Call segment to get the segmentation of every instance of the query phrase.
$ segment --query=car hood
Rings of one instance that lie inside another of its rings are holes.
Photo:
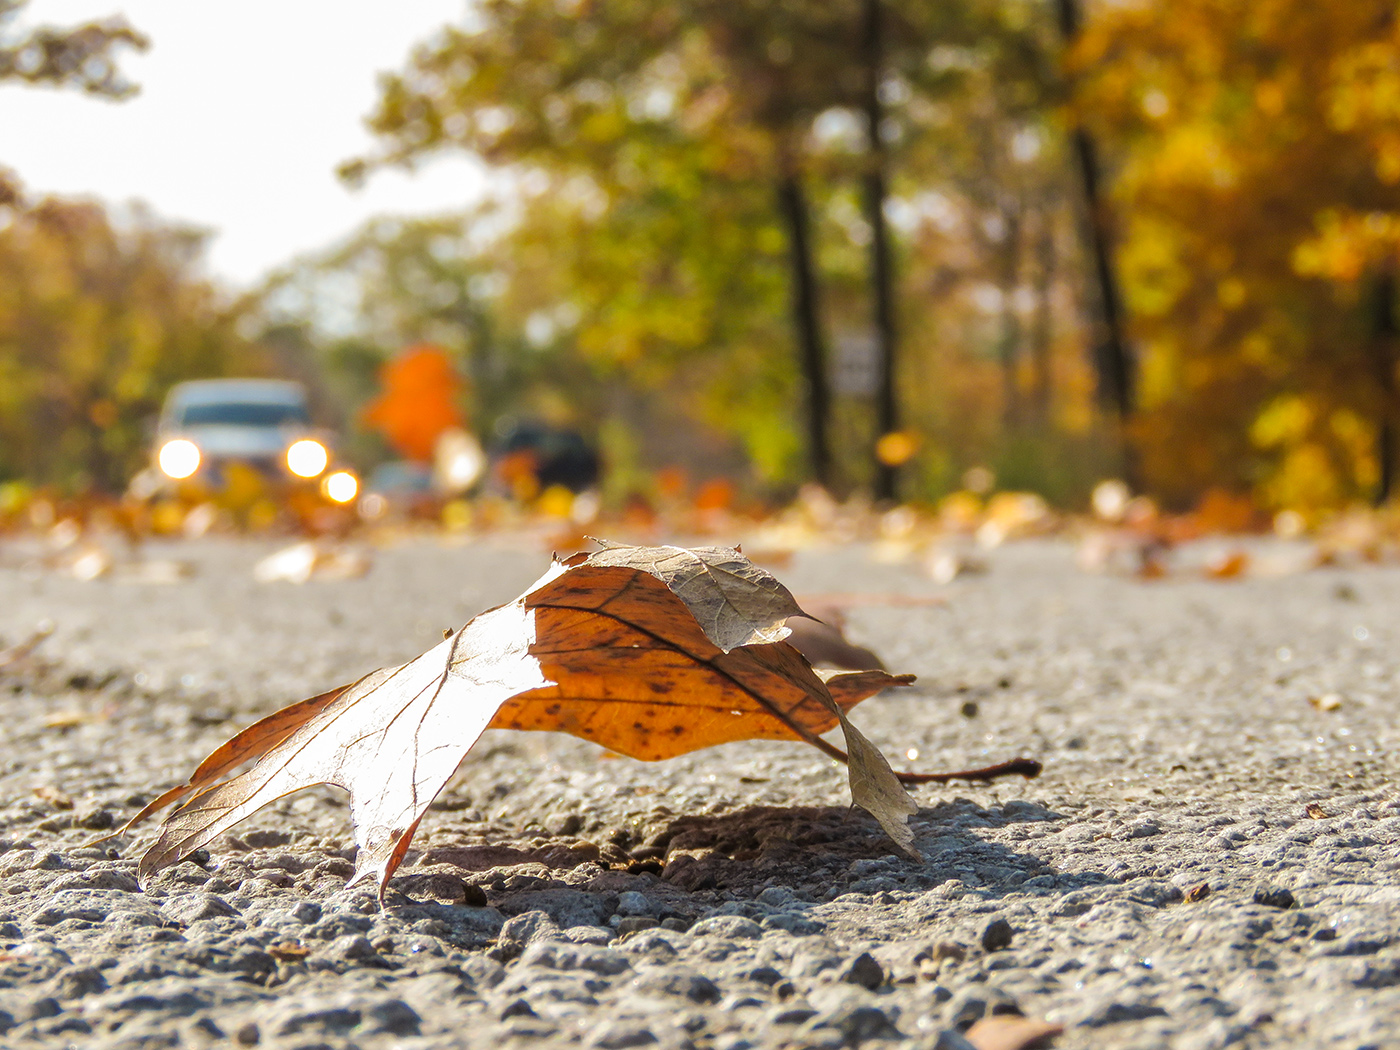
[[[184,438],[194,442],[204,457],[237,457],[260,458],[281,456],[292,442],[307,435],[304,429],[236,426],[232,425],[212,425],[210,426],[188,427],[164,435],[163,439]]]

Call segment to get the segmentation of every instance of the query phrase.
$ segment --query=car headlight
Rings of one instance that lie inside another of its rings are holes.
[[[359,484],[356,476],[348,471],[340,470],[330,474],[323,480],[322,487],[325,495],[334,502],[342,504],[348,503],[355,499],[359,488]]]
[[[324,445],[314,439],[303,439],[295,442],[287,449],[286,462],[289,470],[295,475],[305,478],[314,478],[320,475],[327,467],[329,460],[328,452]]]
[[[193,442],[186,439],[173,439],[161,446],[158,455],[158,463],[162,471],[172,479],[180,480],[192,476],[200,466],[201,456],[199,449]]]

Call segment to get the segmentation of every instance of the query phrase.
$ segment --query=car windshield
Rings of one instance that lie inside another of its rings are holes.
[[[226,425],[272,427],[309,423],[305,405],[283,402],[234,402],[230,401],[187,405],[178,415],[179,425],[187,426],[210,425]]]

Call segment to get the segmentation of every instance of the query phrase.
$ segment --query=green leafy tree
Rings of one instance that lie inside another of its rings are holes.
[[[544,267],[527,233],[505,224],[490,206],[469,213],[422,218],[381,218],[372,220],[341,244],[303,259],[269,279],[256,296],[265,341],[280,349],[283,363],[305,377],[343,426],[354,431],[365,405],[378,394],[381,368],[406,346],[427,343],[444,348],[467,383],[461,409],[482,440],[488,442],[496,425],[522,413],[543,415],[559,423],[581,424],[597,406],[600,384],[587,359],[576,352],[571,316],[561,316],[556,294],[560,273],[553,259]],[[355,437],[359,459],[366,464],[389,453],[378,440],[362,432]],[[577,411],[561,414],[567,391]]]
[[[713,398],[769,476],[792,475],[802,430],[812,471],[829,481],[831,401],[823,326],[834,309],[824,304],[811,187],[816,181],[855,179],[870,171],[871,142],[897,168],[903,139],[965,80],[961,68],[929,62],[934,47],[970,45],[989,32],[1014,35],[994,4],[972,0],[952,5],[884,4],[879,68],[860,44],[869,9],[861,0],[776,5],[698,0],[660,7],[638,2],[568,4],[545,0],[494,0],[477,9],[470,28],[448,28],[418,50],[405,72],[382,79],[380,103],[370,122],[385,144],[381,153],[348,169],[362,175],[368,163],[412,163],[439,150],[465,149],[539,187],[523,210],[527,218],[543,207],[553,228],[579,235],[577,283],[569,282],[583,346],[622,364],[675,371],[681,361],[705,361]],[[866,110],[873,90],[881,99],[880,134],[857,151],[829,150],[815,131],[819,120]],[[788,300],[790,337],[773,329]],[[795,356],[773,353],[785,341],[800,350]]]

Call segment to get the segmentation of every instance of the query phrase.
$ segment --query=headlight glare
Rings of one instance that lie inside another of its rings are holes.
[[[351,473],[343,470],[330,473],[323,482],[323,491],[330,500],[340,504],[348,503],[355,499],[358,492],[359,484],[357,478]]]
[[[324,445],[314,439],[303,439],[295,442],[287,449],[286,462],[289,470],[295,475],[305,478],[315,478],[325,470],[329,460],[328,453]]]
[[[160,449],[158,455],[158,462],[161,470],[172,479],[181,480],[192,476],[200,466],[201,456],[199,449],[193,442],[186,439],[174,439],[165,443]]]

